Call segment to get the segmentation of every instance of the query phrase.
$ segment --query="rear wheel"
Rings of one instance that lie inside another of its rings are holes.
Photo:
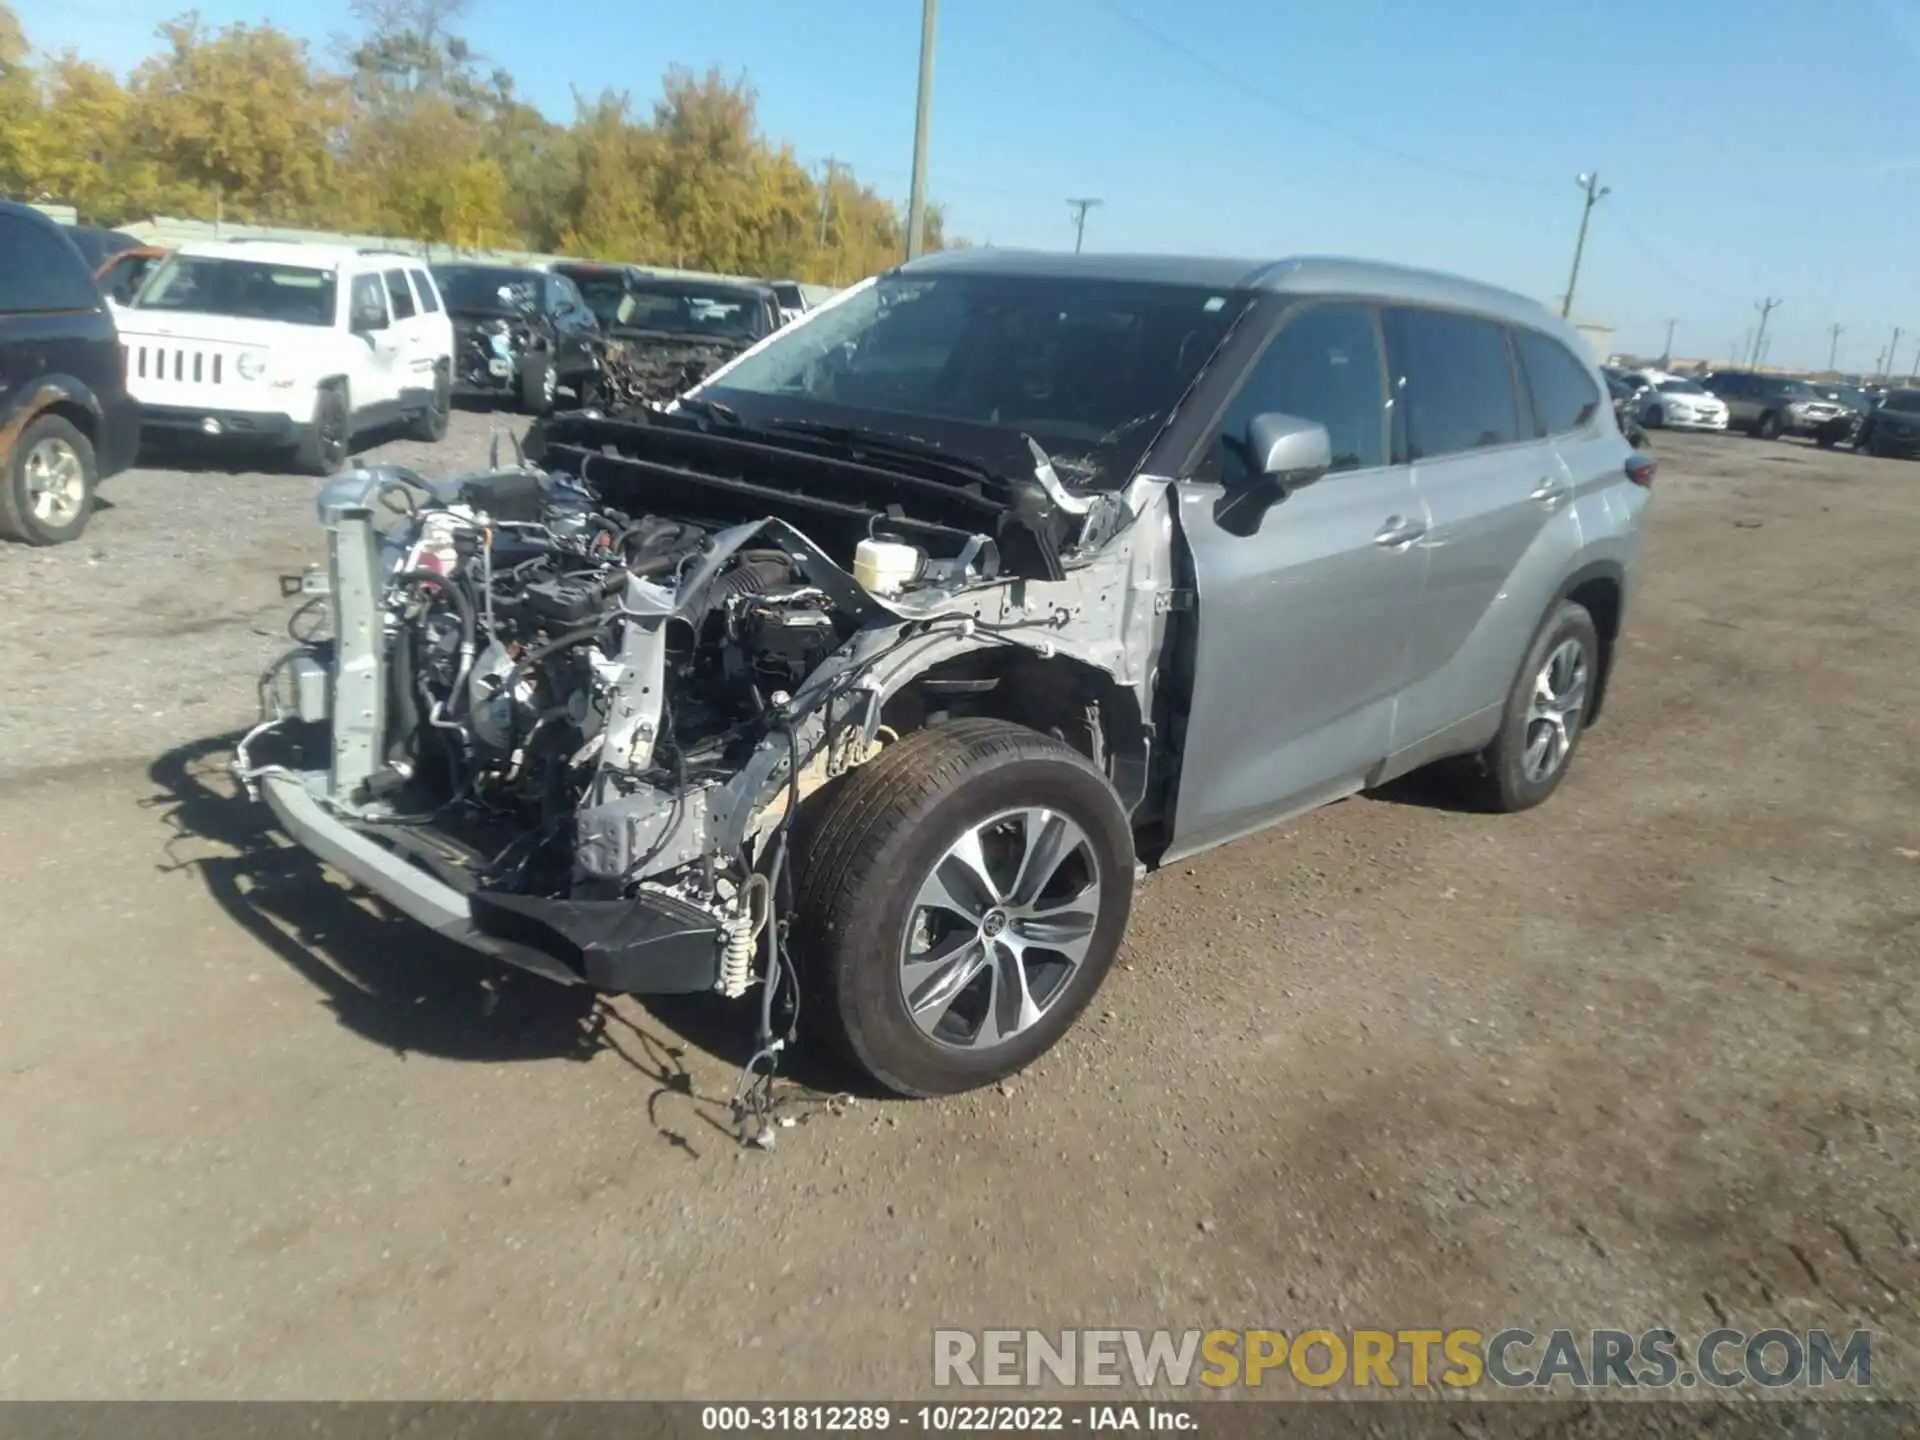
[[[335,384],[323,387],[316,399],[314,418],[306,428],[296,446],[295,465],[301,472],[325,477],[337,474],[346,462],[350,433],[350,410],[348,393],[343,385]]]
[[[1768,411],[1762,415],[1756,425],[1754,433],[1758,439],[1771,440],[1779,439],[1782,429],[1780,417],[1776,412]]]
[[[1551,795],[1564,778],[1583,735],[1591,698],[1596,691],[1601,655],[1596,627],[1587,609],[1569,600],[1557,606],[1535,639],[1509,695],[1498,735],[1481,757],[1480,797],[1489,808],[1510,813],[1534,807]]]
[[[46,546],[73,541],[82,533],[90,516],[97,471],[94,450],[86,436],[69,421],[57,415],[42,415],[27,425],[18,438],[0,496],[0,536],[33,545]]]
[[[1664,410],[1660,406],[1656,405],[1649,408],[1645,414],[1645,422],[1648,426],[1656,428],[1664,426],[1665,422]]]
[[[846,777],[810,837],[797,905],[807,1016],[877,1082],[900,1094],[919,1096],[957,1092],[990,1083],[1029,1064],[1061,1038],[1102,982],[1127,926],[1134,875],[1132,836],[1126,816],[1106,779],[1078,752],[1050,737],[999,720],[965,719],[909,735]]]

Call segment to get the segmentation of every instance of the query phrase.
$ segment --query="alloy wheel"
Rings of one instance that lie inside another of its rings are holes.
[[[1537,784],[1555,774],[1565,763],[1578,736],[1586,703],[1590,668],[1586,649],[1579,639],[1569,637],[1553,648],[1536,677],[1529,704],[1523,765],[1528,780]]]
[[[25,458],[24,475],[32,516],[42,524],[55,528],[68,526],[80,515],[86,500],[86,469],[77,451],[64,439],[50,437],[40,440]]]
[[[1042,807],[1003,811],[967,829],[942,855],[915,894],[900,952],[900,987],[907,1009],[921,1031],[939,1043],[978,1051],[1003,1045],[1036,1025],[1065,992],[1090,950],[1104,893],[1099,863],[1087,831],[1063,813]]]

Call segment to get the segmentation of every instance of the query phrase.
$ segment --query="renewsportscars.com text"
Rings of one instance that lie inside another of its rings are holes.
[[[1354,1388],[1639,1389],[1868,1387],[1871,1383],[1871,1332],[1716,1329],[1690,1342],[1667,1330],[1558,1329],[1542,1333],[1519,1329],[1434,1329],[1272,1330],[935,1330],[933,1337],[933,1382],[938,1387],[1094,1386],[1248,1388],[1292,1386]]]

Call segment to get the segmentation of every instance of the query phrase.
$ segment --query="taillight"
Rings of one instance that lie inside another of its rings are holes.
[[[1637,452],[1628,458],[1625,464],[1625,472],[1631,482],[1642,487],[1651,487],[1657,470],[1657,461],[1651,456]]]

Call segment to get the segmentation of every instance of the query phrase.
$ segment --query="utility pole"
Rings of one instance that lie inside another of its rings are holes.
[[[1838,339],[1843,332],[1844,327],[1836,322],[1830,328],[1830,338],[1829,371],[1835,371],[1837,367],[1837,347]]]
[[[1666,339],[1662,354],[1662,364],[1663,368],[1671,365],[1672,359],[1672,342],[1676,324],[1676,320],[1670,318],[1667,323]]]
[[[1757,369],[1760,362],[1759,358],[1765,344],[1767,324],[1773,310],[1783,303],[1780,299],[1769,297],[1756,303],[1754,308],[1760,312],[1760,321],[1753,351],[1753,357],[1750,368]]]
[[[1896,326],[1893,331],[1892,339],[1885,356],[1883,373],[1884,377],[1890,380],[1892,369],[1896,361],[1897,346],[1902,333],[1901,328]]]
[[[925,216],[925,193],[928,165],[928,150],[937,9],[937,0],[923,0],[922,29],[912,170],[911,176],[906,259],[916,259],[923,251]]]
[[[1576,177],[1576,182],[1585,192],[1584,204],[1576,242],[1569,282],[1563,300],[1561,315],[1564,320],[1570,316],[1591,213],[1595,205],[1610,192],[1609,187],[1600,187],[1598,172],[1584,172]]]
[[[838,163],[835,157],[829,156],[824,163],[826,175],[822,185],[819,213],[818,244],[820,249],[825,249],[827,242],[827,228],[834,181],[837,173]]]
[[[1066,203],[1075,211],[1076,236],[1075,253],[1081,253],[1087,210],[1104,202],[1095,196],[1087,198],[1069,198]]]

